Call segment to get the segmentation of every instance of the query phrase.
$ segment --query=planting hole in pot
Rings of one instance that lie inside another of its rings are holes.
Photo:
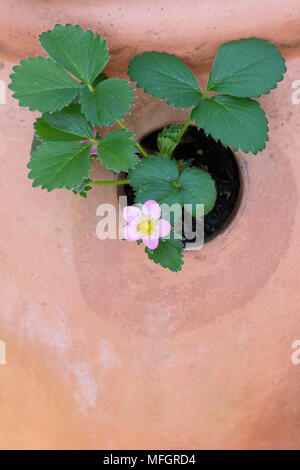
[[[210,137],[205,135],[202,129],[198,130],[195,126],[189,126],[180,143],[175,150],[173,156],[176,160],[188,160],[192,159],[192,166],[209,172],[214,180],[216,185],[217,193],[217,199],[213,210],[204,216],[204,241],[208,242],[226,228],[233,218],[237,210],[241,186],[240,179],[240,173],[237,161],[232,151]],[[140,142],[150,155],[158,151],[157,142],[157,135],[163,129],[159,129],[144,137]],[[130,185],[124,185],[124,191],[128,199],[128,205],[134,204],[134,191]],[[187,240],[191,242],[194,240]]]

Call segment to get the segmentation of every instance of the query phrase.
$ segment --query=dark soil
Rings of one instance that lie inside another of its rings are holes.
[[[209,172],[215,181],[217,190],[217,199],[213,210],[204,217],[204,241],[209,241],[228,225],[234,214],[238,199],[240,190],[240,180],[238,164],[232,151],[210,137],[205,135],[202,129],[198,130],[195,126],[189,126],[180,143],[176,148],[174,152],[173,157],[178,160],[184,160],[193,159],[191,167],[196,167]],[[159,129],[146,137],[140,142],[147,152],[152,154],[158,151],[157,144],[157,136],[161,129]],[[125,185],[125,191],[128,198],[128,204],[134,204],[134,192],[130,185]]]

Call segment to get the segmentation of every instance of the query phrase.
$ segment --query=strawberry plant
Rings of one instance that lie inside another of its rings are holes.
[[[166,100],[167,105],[190,110],[186,123],[165,128],[158,136],[157,142],[159,151],[150,156],[125,126],[123,119],[133,106],[134,88],[128,81],[113,77],[108,78],[103,72],[109,60],[109,52],[105,40],[91,31],[67,24],[57,25],[53,29],[41,34],[39,40],[47,56],[29,57],[14,68],[9,87],[20,105],[42,114],[34,123],[34,143],[29,164],[29,178],[33,180],[33,186],[51,191],[63,187],[85,197],[90,190],[98,185],[117,184],[130,184],[135,191],[135,202],[141,204],[142,208],[125,209],[127,224],[124,235],[128,240],[146,243],[145,251],[150,259],[175,272],[181,269],[183,262],[183,243],[175,234],[176,219],[165,223],[163,205],[186,207],[192,216],[197,216],[197,205],[202,205],[204,215],[211,211],[215,203],[217,194],[214,180],[208,172],[194,167],[190,161],[184,165],[173,158],[174,151],[191,122],[225,146],[255,154],[265,148],[268,137],[268,122],[264,112],[256,98],[276,87],[286,70],[284,60],[276,47],[263,39],[252,38],[233,41],[223,44],[218,51],[211,69],[206,90],[201,90],[194,74],[178,57],[166,53],[146,52],[133,58],[129,64],[128,73],[131,81],[155,98]],[[90,176],[92,156],[97,158],[107,169],[128,174],[125,180],[93,181]],[[103,137],[99,136],[100,128],[117,124],[119,129],[111,131]],[[151,215],[151,206],[156,216]]]

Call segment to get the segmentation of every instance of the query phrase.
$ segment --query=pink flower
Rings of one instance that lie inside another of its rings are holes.
[[[123,210],[123,216],[127,223],[127,224],[123,231],[123,237],[129,241],[136,241],[141,239],[149,249],[156,249],[158,245],[160,237],[164,237],[171,232],[171,226],[169,222],[164,219],[161,219],[161,210],[159,204],[153,200],[149,200],[143,204],[141,209],[135,206],[126,206]]]

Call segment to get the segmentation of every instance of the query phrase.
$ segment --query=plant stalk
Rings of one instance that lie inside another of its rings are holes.
[[[93,93],[94,91],[94,89],[92,85],[88,83],[86,83],[86,84],[91,92]]]
[[[179,143],[185,132],[191,121],[191,115],[189,115],[185,122],[181,131],[177,139],[177,141],[176,145],[171,154],[169,157],[171,158],[175,149]]]
[[[96,185],[118,185],[129,184],[130,182],[130,180],[128,179],[125,179],[121,180],[108,180],[106,181],[96,180],[89,182],[89,184]]]
[[[183,136],[185,132],[191,121],[191,115],[189,115],[183,126],[183,127],[178,137],[177,142],[177,146]]]
[[[135,142],[138,149],[142,154],[145,157],[149,157],[149,155],[146,151],[132,135],[132,138]],[[117,124],[122,128],[128,131],[128,130],[124,123],[120,120],[116,120]]]

